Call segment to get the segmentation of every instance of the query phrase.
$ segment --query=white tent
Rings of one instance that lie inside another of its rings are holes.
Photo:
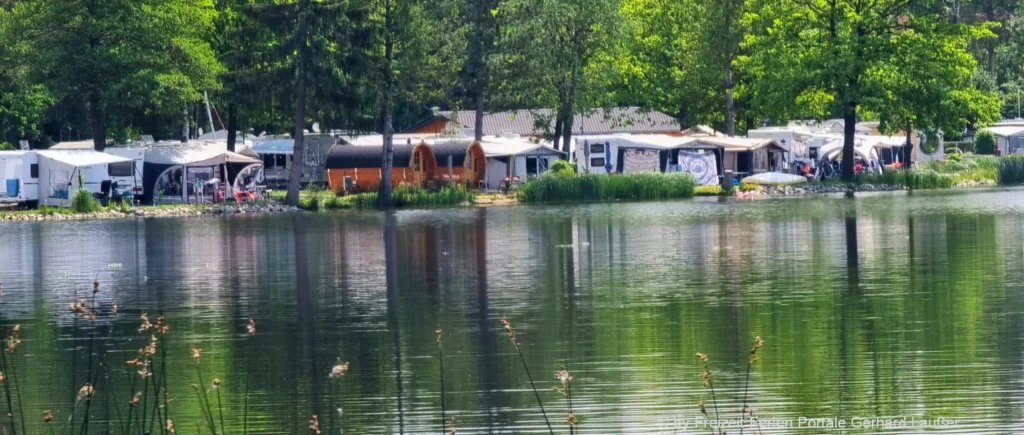
[[[855,145],[854,150],[856,156],[864,160],[868,164],[869,170],[872,166],[877,169],[877,173],[881,171],[881,167],[879,163],[878,153],[874,146],[861,142]],[[819,164],[824,164],[839,157],[842,152],[844,142],[840,139],[829,142],[821,147],[819,151]],[[869,164],[874,161],[874,165]]]
[[[153,180],[152,197],[156,197],[156,189],[163,180],[176,183],[180,186],[190,186],[197,180],[217,178],[226,180],[227,166],[236,164],[261,165],[260,160],[242,155],[234,152],[227,151],[226,142],[220,141],[207,141],[205,142],[192,142],[181,144],[153,146],[146,150],[145,163],[150,167],[161,172],[151,179],[148,173],[146,180]],[[180,193],[182,202],[188,202],[188,188],[182,188]],[[181,179],[169,180],[169,176],[181,168]],[[229,190],[228,195],[234,194]]]
[[[546,171],[555,162],[566,154],[555,149],[547,143],[537,143],[528,139],[510,138],[487,136],[480,143],[488,160],[485,179],[488,187],[492,188],[500,185],[506,176],[515,176],[525,180],[528,176],[538,175]]]
[[[100,152],[88,150],[44,150],[36,152],[39,158],[39,188],[40,202],[50,205],[70,205],[70,200],[76,189],[85,189],[93,193],[100,193],[103,181],[112,181],[110,164],[127,163],[131,166],[131,160],[126,158]],[[134,188],[132,182],[125,180],[124,189]]]

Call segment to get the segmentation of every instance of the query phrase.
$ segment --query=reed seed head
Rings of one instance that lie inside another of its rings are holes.
[[[166,429],[168,433],[175,433],[175,431],[174,424],[172,419],[167,419],[166,422]]]
[[[705,388],[709,386],[710,386],[712,377],[711,371],[706,370],[700,374],[700,376],[704,381],[704,386]]]
[[[140,392],[136,392],[134,396],[130,402],[129,403],[129,407],[134,407],[138,405],[140,401],[142,394],[141,390]]]
[[[53,420],[53,416],[51,410],[48,409],[43,411],[43,420],[45,423],[49,423]]]
[[[250,337],[254,336],[256,332],[256,323],[254,319],[250,317],[247,327],[247,331]]]
[[[578,420],[576,416],[571,412],[568,412],[566,416],[565,423],[571,426],[574,426],[578,424]]]
[[[707,364],[708,362],[708,358],[707,354],[701,353],[699,351],[696,355],[703,363]]]
[[[503,316],[500,320],[500,322],[504,328],[508,335],[511,341],[517,342],[516,335],[515,331],[513,327],[506,317]]]
[[[701,413],[707,416],[707,410],[705,404],[706,403],[702,400],[697,404]]]
[[[456,433],[456,418],[453,416],[448,419],[446,423],[448,430],[448,435],[455,435]]]
[[[143,312],[140,316],[141,320],[141,324],[139,329],[139,333],[144,333],[150,330],[153,326],[149,319],[147,312]]]
[[[319,428],[319,422],[318,415],[314,414],[311,418],[309,425],[310,433],[316,435],[322,434]]]
[[[438,328],[435,332],[436,336],[436,340],[439,345],[442,341],[442,329]]]
[[[156,324],[154,328],[156,332],[162,335],[166,334],[169,330],[169,325],[168,325],[164,316],[159,316]]]
[[[329,378],[339,378],[345,375],[349,369],[350,363],[348,362],[342,363],[338,362],[340,363],[334,366],[329,374]]]
[[[4,382],[6,381],[6,377],[4,373],[2,372],[0,372],[0,382]]]
[[[98,293],[100,288],[100,284],[98,280],[94,280],[92,284],[92,293],[94,294]]]
[[[95,395],[95,390],[92,384],[86,382],[79,391],[77,395],[77,399],[80,400],[86,399],[90,399]]]
[[[116,301],[115,300],[112,304],[112,314],[116,316],[118,313],[118,305]]]
[[[764,343],[764,342],[760,336],[756,336],[758,337],[755,337],[754,343],[750,351],[750,355],[755,355],[759,349],[763,347]]]
[[[197,364],[200,359],[202,354],[202,349],[200,348],[194,348],[191,350],[192,358],[197,362]]]
[[[221,385],[221,380],[218,378],[214,378],[212,382],[212,388],[214,388],[215,389],[220,387]]]

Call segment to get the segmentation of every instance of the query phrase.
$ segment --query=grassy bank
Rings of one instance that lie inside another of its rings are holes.
[[[1020,155],[1010,155],[999,160],[998,171],[998,175],[999,183],[1003,185],[1013,185],[1024,184],[1024,156]]]
[[[438,190],[419,189],[404,185],[395,188],[392,193],[393,207],[404,208],[429,208],[458,206],[467,203],[473,203],[475,198],[474,194],[464,187],[460,186],[442,188]],[[310,211],[357,209],[369,209],[377,207],[377,200],[378,196],[376,192],[339,196],[330,190],[305,190],[300,195],[299,208]],[[284,197],[283,193],[277,197],[283,202]]]
[[[590,202],[679,199],[694,197],[697,181],[688,174],[639,173],[609,176],[589,174],[549,174],[530,181],[524,185],[519,194],[520,201],[527,203]]]
[[[938,189],[989,184],[994,185],[1001,179],[1001,167],[1006,159],[1002,159],[995,157],[981,157],[959,160],[952,160],[924,163],[912,170],[888,170],[881,174],[861,174],[856,177],[854,184],[863,186],[868,184],[898,186],[913,190]],[[839,180],[829,180],[819,184],[846,184]]]

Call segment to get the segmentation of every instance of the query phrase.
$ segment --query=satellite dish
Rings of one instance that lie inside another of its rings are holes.
[[[316,123],[313,123],[311,127],[311,131],[315,133],[320,133],[320,125],[317,121]]]

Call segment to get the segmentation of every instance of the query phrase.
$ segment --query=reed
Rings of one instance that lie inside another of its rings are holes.
[[[442,434],[445,433],[447,421],[445,398],[445,387],[444,354],[444,350],[442,338],[442,329],[438,328],[436,331],[436,340],[438,348],[440,383],[441,420],[442,428]]]
[[[75,213],[91,213],[99,211],[102,208],[100,203],[90,191],[83,188],[75,191],[71,199],[71,210]]]
[[[544,408],[543,403],[531,374],[530,373],[523,353],[515,331],[511,323],[504,316],[500,321],[510,340],[514,344],[525,372],[529,380],[532,389],[550,434],[554,435],[553,429],[547,416]]]
[[[1024,155],[1011,155],[1000,159],[998,171],[999,184],[1004,185],[1009,185],[1024,184]]]
[[[567,412],[565,422],[569,427],[570,435],[575,434],[578,423],[578,419],[573,410],[571,385],[574,378],[569,372],[566,365],[562,365],[560,371],[554,373],[554,377],[560,384],[553,387],[553,391],[560,393],[565,397],[567,404]]]
[[[348,371],[350,366],[349,362],[342,363],[340,357],[335,365],[327,376],[330,381],[330,409],[331,409],[329,421],[329,429],[332,434],[337,432],[334,431],[335,393],[336,385]],[[342,416],[340,407],[338,410],[339,416]],[[342,424],[339,421],[339,426]]]
[[[253,338],[256,333],[256,321],[251,317],[246,327],[249,340],[247,340],[246,361],[245,390],[243,401],[243,435],[247,435],[248,421],[248,408],[250,381],[253,342]]]
[[[717,402],[717,398],[714,387],[714,383],[712,377],[712,373],[709,367],[709,359],[706,353],[697,353],[697,356],[703,364],[704,370],[700,375],[704,382],[704,388],[710,388],[712,397],[716,423],[720,423],[721,421]],[[702,413],[707,417],[707,411],[704,403],[702,400],[698,405]],[[719,426],[718,424],[712,426],[712,433],[716,433],[713,427]],[[723,435],[725,434],[719,430],[719,435]]]
[[[697,184],[695,179],[690,174],[674,173],[657,173],[653,172],[609,176],[605,175],[587,174],[569,175],[545,174],[525,184],[519,192],[519,200],[525,203],[593,202],[661,200],[690,198],[694,196]]]
[[[749,388],[750,374],[752,366],[759,361],[759,357],[757,355],[758,350],[763,347],[764,343],[760,336],[757,336],[749,352],[749,357],[746,371],[742,403],[741,416],[741,421],[747,418],[749,413],[747,403]],[[741,423],[740,435],[743,434],[745,425]]]
[[[201,368],[201,364],[202,348],[192,348],[192,357],[195,362],[195,369],[199,382],[198,384],[193,384],[192,386],[196,393],[197,398],[200,404],[201,411],[212,435],[217,435],[217,427],[214,416],[205,385],[205,383]]]

